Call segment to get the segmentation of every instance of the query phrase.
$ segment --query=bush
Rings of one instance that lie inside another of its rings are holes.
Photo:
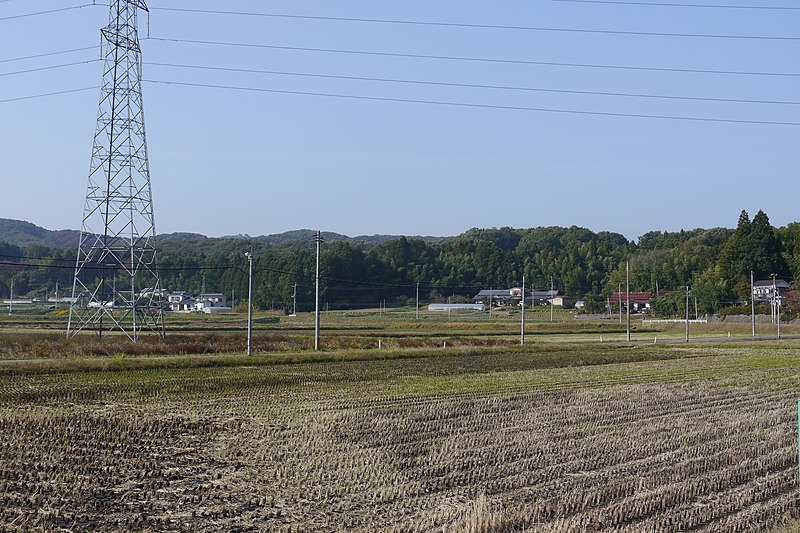
[[[719,309],[715,312],[718,316],[723,317],[737,315],[751,315],[751,306],[728,306]],[[756,304],[755,309],[755,314],[762,314],[771,315],[771,308],[769,304]]]

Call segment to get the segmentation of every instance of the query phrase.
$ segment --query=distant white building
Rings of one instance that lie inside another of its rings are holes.
[[[509,305],[512,299],[517,300],[521,300],[522,296],[522,288],[503,289],[482,290],[473,297],[473,301],[476,303],[487,301],[491,302],[492,306],[502,306]],[[558,296],[558,290],[549,290],[547,291],[541,291],[525,292],[525,297],[526,301],[530,300],[534,303],[537,301],[549,301]]]
[[[486,307],[483,303],[479,303],[477,304],[430,304],[428,307],[428,311],[435,312],[444,312],[460,310],[485,311]]]
[[[176,312],[189,312],[194,310],[195,300],[190,294],[184,291],[175,291],[168,294],[168,305],[170,310]]]
[[[557,307],[562,307],[566,308],[572,305],[574,301],[571,297],[557,295],[549,299],[549,302],[553,305]]]
[[[227,299],[225,295],[217,293],[211,294],[200,294],[195,298],[198,303],[203,303],[205,307],[227,307]]]
[[[790,284],[784,280],[780,279],[774,280],[774,286],[773,284],[773,280],[762,280],[754,282],[753,287],[753,300],[758,301],[767,302],[772,300],[776,289],[779,295],[784,293],[790,290]]]
[[[217,293],[205,294],[201,294],[195,297],[184,291],[176,291],[169,293],[167,298],[170,311],[177,312],[191,312],[220,313],[231,312],[232,308],[227,306],[227,299],[225,295]]]

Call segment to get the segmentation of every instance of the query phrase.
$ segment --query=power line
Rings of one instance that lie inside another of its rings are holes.
[[[168,63],[148,62],[147,65],[191,69],[230,72],[266,74],[273,75],[345,80],[436,86],[533,92],[607,96],[637,98],[717,102],[785,105],[800,105],[800,101],[753,100],[749,99],[722,98],[648,94],[638,93],[628,93],[576,90],[512,86],[447,82],[423,80],[416,80],[323,74],[222,67]]]
[[[249,12],[214,10],[207,10],[184,8],[156,7],[150,9],[164,11],[220,15],[226,15],[326,21],[402,25],[415,25],[433,27],[449,27],[481,29],[575,33],[592,34],[607,34],[614,35],[720,39],[733,39],[779,41],[800,41],[800,37],[789,36],[712,34],[610,30],[583,28],[571,28],[498,25],[445,22],[393,19],[381,19],[304,15],[258,12]]]
[[[4,73],[0,73],[0,77],[43,71],[55,69],[87,64],[94,63],[100,61],[100,59],[94,59],[90,60],[69,63],[36,68]]]
[[[703,122],[749,124],[754,125],[800,126],[800,122],[769,121],[682,116],[608,112],[518,106],[483,104],[459,102],[381,97],[304,91],[283,90],[249,87],[181,82],[162,80],[143,79],[142,81],[150,83],[181,86],[243,91],[323,97],[356,100],[377,101],[434,105],[458,107],[533,112],[557,113],[565,114],[616,117],[658,119]]]
[[[656,7],[706,8],[719,9],[769,10],[800,10],[800,7],[788,6],[766,6],[744,5],[725,5],[703,4],[693,4],[666,2],[638,2],[618,0],[545,0],[552,2],[587,4],[607,4],[633,6]]]
[[[30,256],[18,256],[0,255],[4,260],[0,260],[0,266],[27,268],[38,268],[62,270],[74,270],[74,261],[56,258],[41,258]],[[321,275],[320,278],[325,281],[348,284],[354,286],[363,286],[410,290],[416,287],[416,281],[402,284],[349,279]],[[234,270],[246,275],[246,270],[236,265],[214,266],[199,266],[167,267],[159,267],[158,272],[188,272],[211,271],[223,271]],[[312,272],[293,271],[266,267],[262,267],[252,271],[256,274],[265,272],[290,276],[297,278],[304,278],[313,279],[316,275]],[[457,290],[474,290],[484,285],[480,283],[465,285],[443,285],[435,283],[420,284],[420,288],[452,291]],[[119,265],[92,264],[87,267],[95,271],[109,271],[120,270]],[[326,291],[343,291],[348,289],[341,287],[327,287]],[[24,262],[9,260],[11,258],[27,261]],[[307,285],[299,284],[303,287],[313,287],[313,285]],[[58,262],[63,264],[55,264],[51,262]]]
[[[724,75],[800,77],[800,73],[776,72],[741,71],[656,67],[602,64],[556,62],[546,61],[519,60],[496,58],[484,58],[464,56],[450,56],[367,51],[363,50],[321,48],[272,45],[252,43],[241,43],[217,41],[178,39],[151,37],[147,39],[160,42],[253,48],[326,53],[421,59],[470,62],[566,67],[626,70]]]
[[[85,47],[66,50],[45,53],[28,56],[19,57],[15,58],[4,59],[0,59],[0,63],[20,61],[24,60],[37,58],[64,54],[93,49],[97,49],[97,46],[88,46],[90,47]]]
[[[46,97],[80,92],[90,90],[95,90],[100,88],[97,86],[93,86],[91,87],[87,87],[60,91],[27,96],[6,99],[0,100],[0,103],[5,103],[18,101],[31,99],[42,98]]]
[[[22,14],[4,17],[0,18],[0,21],[5,21],[30,17],[61,12],[80,9],[87,7],[92,7],[97,4],[81,4],[83,5],[72,6],[48,10],[36,12]]]

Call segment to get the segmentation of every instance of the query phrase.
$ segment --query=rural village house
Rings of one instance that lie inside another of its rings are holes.
[[[756,301],[767,302],[772,300],[774,295],[773,290],[773,280],[762,280],[754,282],[753,287],[753,299]],[[774,282],[774,286],[778,293],[780,295],[790,290],[790,284],[784,280],[780,279],[776,279]]]

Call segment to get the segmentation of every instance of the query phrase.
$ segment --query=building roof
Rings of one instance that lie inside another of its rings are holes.
[[[472,298],[475,300],[492,297],[493,298],[512,298],[512,289],[494,289],[490,290],[482,290]],[[547,299],[552,298],[558,295],[558,290],[550,290],[546,291],[534,291],[535,298],[540,299]],[[525,299],[530,299],[532,294],[528,291],[526,291]],[[515,297],[519,297],[518,295],[514,295]]]
[[[753,283],[754,287],[773,287],[773,280],[769,280],[760,280]],[[778,288],[789,288],[790,284],[784,280],[780,279],[775,279],[775,286]]]
[[[526,299],[530,299],[531,297],[542,300],[554,298],[558,295],[558,290],[549,290],[547,291],[535,291],[530,295],[526,294]]]
[[[483,310],[484,307],[483,304],[462,304],[432,303],[434,304],[429,304],[428,309],[431,310],[449,310],[447,309],[455,310],[460,309]]]
[[[475,299],[492,297],[495,298],[509,298],[511,295],[511,289],[492,289],[490,290],[482,290],[477,294],[475,295]]]
[[[630,303],[649,303],[654,296],[653,292],[631,292],[626,294],[625,292],[614,292],[608,297],[612,302],[627,301],[627,295],[630,295]]]

